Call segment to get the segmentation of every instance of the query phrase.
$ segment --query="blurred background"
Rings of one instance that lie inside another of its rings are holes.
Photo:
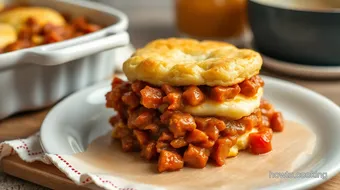
[[[176,36],[175,18],[174,5],[174,0],[96,0],[96,2],[100,2],[114,7],[121,10],[128,15],[129,21],[129,26],[128,31],[130,34],[132,44],[137,48],[141,47],[150,41],[159,38],[163,38],[172,36]]]
[[[128,30],[131,35],[132,44],[139,47],[150,41],[158,38],[175,37],[194,37],[198,39],[205,39],[228,40],[242,46],[240,38],[244,36],[246,16],[246,0],[164,0],[160,1],[154,0],[130,0],[126,1],[122,0],[96,0],[97,2],[101,2],[120,9],[128,15],[130,24]]]
[[[129,30],[132,40],[132,44],[139,48],[149,41],[154,39],[174,36],[179,37],[190,37],[202,40],[220,40],[229,42],[239,47],[244,47],[256,49],[265,56],[266,66],[283,73],[298,76],[317,78],[321,76],[335,78],[339,77],[340,53],[340,42],[338,21],[340,17],[340,1],[336,0],[234,0],[164,0],[160,1],[152,0],[138,0],[134,1],[114,0],[95,0],[117,8],[128,14],[130,21]],[[321,66],[331,66],[338,71],[325,72],[332,67],[319,69]],[[292,68],[300,65],[301,69],[296,70]],[[282,62],[291,63],[283,66]],[[308,70],[308,74],[301,73]],[[319,66],[315,68],[310,66]]]

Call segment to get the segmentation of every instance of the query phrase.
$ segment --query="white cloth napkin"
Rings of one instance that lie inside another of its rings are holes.
[[[103,188],[109,190],[160,190],[164,188],[155,187],[149,185],[139,184],[125,180],[117,176],[112,176],[103,174],[93,173],[89,173],[91,167],[96,167],[94,166],[87,166],[83,163],[79,163],[77,159],[71,155],[45,154],[40,144],[39,139],[40,135],[37,133],[25,139],[20,139],[2,142],[0,145],[0,160],[5,157],[16,154],[24,161],[29,162],[40,161],[46,164],[53,164],[70,179],[78,185],[84,185],[95,184],[95,188]]]

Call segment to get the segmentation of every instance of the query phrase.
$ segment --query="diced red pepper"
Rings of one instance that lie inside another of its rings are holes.
[[[251,133],[249,136],[249,143],[250,151],[254,154],[263,154],[271,151],[272,149],[271,141],[272,139],[272,131],[270,128],[266,128],[256,133]]]

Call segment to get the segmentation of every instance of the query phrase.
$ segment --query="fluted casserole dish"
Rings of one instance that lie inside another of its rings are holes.
[[[94,23],[107,26],[99,31],[75,38],[56,43],[29,48],[6,53],[0,54],[0,119],[22,111],[34,110],[51,105],[63,97],[77,90],[111,76],[115,68],[115,64],[114,60],[117,59],[117,50],[121,47],[129,44],[129,36],[126,31],[128,24],[128,20],[125,14],[113,8],[96,3],[80,0],[5,0],[5,5],[18,4],[23,4],[33,6],[50,7],[62,13],[66,13],[72,16],[85,16]]]

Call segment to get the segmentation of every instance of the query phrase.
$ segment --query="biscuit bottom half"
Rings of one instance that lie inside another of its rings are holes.
[[[271,141],[273,132],[281,132],[284,126],[281,113],[276,111],[270,103],[261,99],[264,83],[258,75],[239,84],[227,87],[219,86],[212,87],[202,86],[173,87],[169,85],[155,86],[142,81],[135,81],[131,83],[115,78],[112,83],[112,89],[106,96],[107,101],[106,106],[116,110],[117,114],[110,119],[113,129],[113,138],[121,141],[123,151],[139,151],[142,158],[149,160],[158,160],[158,172],[181,170],[184,166],[196,168],[204,168],[209,161],[218,166],[224,165],[226,158],[236,156],[240,150],[248,149],[255,154],[262,154],[271,151]],[[187,108],[201,107],[201,113],[197,114]],[[233,112],[229,114],[215,114],[219,111],[223,111],[224,107],[226,112]],[[221,106],[217,112],[211,112],[211,107],[217,107]],[[241,107],[250,104],[255,105],[250,109]],[[230,109],[227,107],[236,107],[241,104],[240,109]],[[251,110],[250,114],[243,110]],[[207,104],[211,106],[203,106]]]

